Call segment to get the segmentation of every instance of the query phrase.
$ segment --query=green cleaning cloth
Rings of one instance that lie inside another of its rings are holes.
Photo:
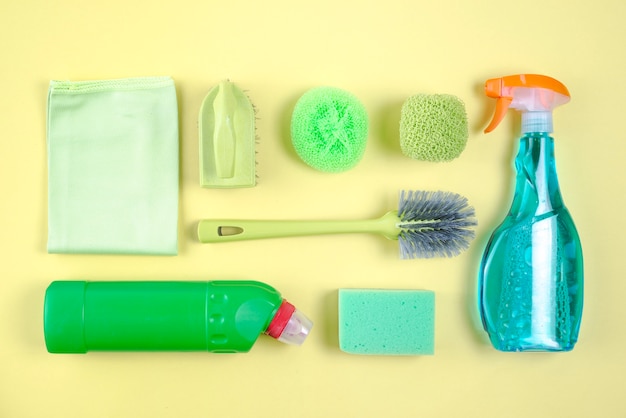
[[[178,113],[175,86],[171,77],[141,77],[135,78],[95,81],[52,81],[49,86],[47,124],[48,176],[48,253],[128,254],[177,255],[178,195]]]

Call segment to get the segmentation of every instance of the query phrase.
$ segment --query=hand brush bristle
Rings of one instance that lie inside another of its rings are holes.
[[[453,192],[402,191],[398,208],[398,216],[401,221],[398,226],[401,230],[399,237],[400,251],[402,259],[413,258],[454,257],[468,248],[470,241],[474,238],[475,234],[472,227],[477,225],[474,208],[468,205],[468,199]]]

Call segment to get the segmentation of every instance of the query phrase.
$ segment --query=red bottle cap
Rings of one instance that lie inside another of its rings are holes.
[[[266,333],[272,337],[278,339],[281,335],[291,318],[296,309],[295,306],[283,299],[283,300],[279,308],[267,329]]]

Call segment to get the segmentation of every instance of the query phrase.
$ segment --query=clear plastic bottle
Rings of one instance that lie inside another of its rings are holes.
[[[550,134],[552,130],[552,108],[569,101],[569,92],[561,83],[549,77],[537,75],[517,75],[490,80],[486,84],[487,95],[498,99],[496,115],[486,132],[493,130],[504,116],[509,106],[522,112],[522,132],[515,164],[517,172],[515,193],[510,211],[502,223],[493,233],[484,252],[479,275],[479,307],[483,324],[494,347],[502,351],[570,351],[577,341],[582,314],[583,296],[583,259],[580,241],[575,225],[562,199],[557,177],[554,154],[554,141]]]

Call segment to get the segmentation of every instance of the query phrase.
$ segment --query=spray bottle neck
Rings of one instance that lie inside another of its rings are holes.
[[[517,175],[515,195],[511,210],[511,214],[522,217],[537,216],[560,210],[563,206],[556,169],[553,138],[547,133],[533,132],[524,134],[520,140],[518,153],[515,162]]]
[[[523,135],[534,132],[541,133],[553,133],[552,112],[550,111],[527,111],[522,113],[521,129]]]

